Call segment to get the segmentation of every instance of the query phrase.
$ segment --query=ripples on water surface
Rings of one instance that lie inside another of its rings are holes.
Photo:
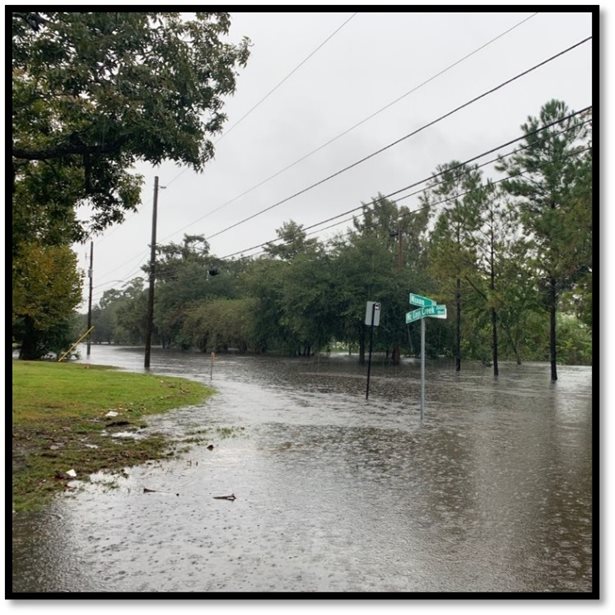
[[[111,489],[98,486],[109,478],[102,475],[70,497],[60,497],[44,514],[14,514],[14,591],[213,592],[223,591],[586,592],[592,589],[591,368],[560,367],[558,383],[551,385],[547,365],[503,365],[497,382],[488,368],[466,365],[459,375],[449,365],[427,365],[427,413],[421,425],[418,410],[420,371],[415,362],[395,369],[374,365],[369,402],[365,401],[365,370],[348,358],[295,360],[222,355],[215,364],[213,383],[219,392],[203,406],[187,408],[150,420],[151,430],[162,430],[180,438],[205,428],[215,448],[207,451],[206,441],[175,459],[134,468]],[[209,356],[154,352],[151,370],[209,382]],[[91,361],[142,371],[143,351],[93,346]],[[225,438],[223,427],[244,427]],[[234,492],[236,501],[213,499]]]

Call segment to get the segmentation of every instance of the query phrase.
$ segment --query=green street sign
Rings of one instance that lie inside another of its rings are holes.
[[[415,321],[420,319],[423,318],[422,309],[420,308],[407,313],[406,314],[406,324],[408,324]]]
[[[445,305],[434,305],[430,306],[421,308],[422,315],[429,317],[441,318],[445,319],[447,316],[447,309]]]
[[[406,324],[412,323],[425,317],[430,317],[443,319],[447,319],[447,309],[445,305],[435,305],[419,308],[406,313]]]
[[[436,301],[426,297],[412,293],[409,293],[409,304],[414,305],[421,307],[436,306]]]

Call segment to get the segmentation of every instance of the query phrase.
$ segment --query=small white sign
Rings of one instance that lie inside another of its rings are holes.
[[[379,326],[381,306],[379,302],[368,301],[366,305],[365,321],[365,325],[370,326]],[[373,315],[373,324],[372,321],[372,313]]]

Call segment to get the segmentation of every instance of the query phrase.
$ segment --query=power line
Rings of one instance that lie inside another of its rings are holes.
[[[215,142],[216,145],[236,127],[240,123],[247,117],[284,83],[302,66],[326,44],[330,40],[347,24],[357,15],[356,11],[324,40],[289,73],[280,81],[242,116],[223,133]],[[184,169],[168,182],[166,183],[167,187],[188,169]]]
[[[409,212],[410,215],[419,213],[425,209],[450,202],[458,198],[471,193],[473,191],[469,190],[459,194],[454,197],[447,198],[433,203],[429,203]],[[425,192],[429,189],[441,184],[443,182],[438,183],[416,192],[406,195],[395,200],[391,199],[392,203],[397,204],[401,201],[420,193]],[[526,175],[526,171],[521,171],[497,180],[491,180],[491,184],[494,185],[513,178]],[[346,222],[353,221],[354,215],[349,218],[335,223],[325,228],[315,230],[305,235],[310,235],[324,231]],[[587,147],[580,150],[568,153],[568,156],[579,155],[588,151],[591,151],[592,147]],[[368,207],[377,201],[372,202],[363,207]],[[376,223],[368,228],[372,228],[378,225]],[[526,148],[518,148],[516,151]],[[358,215],[364,215],[365,211]],[[481,186],[486,187],[486,183]],[[508,155],[516,152],[510,152]],[[382,198],[389,198],[387,196]]]
[[[429,203],[421,206],[416,209],[409,211],[409,215],[415,215],[423,211],[436,206],[451,202],[472,192],[470,189],[468,191],[458,194],[454,197],[450,197],[433,203]],[[322,232],[344,223],[352,221],[356,215],[350,217],[332,224],[326,227],[306,233],[307,236]],[[526,175],[527,171],[521,171],[502,178],[490,182],[494,185],[510,179]],[[418,193],[413,193],[399,198],[395,200],[391,199],[392,204],[397,204],[401,201]],[[591,146],[575,152],[572,152],[568,155],[577,155],[592,150]],[[250,256],[252,258],[266,252],[264,250]],[[374,228],[380,223],[376,222],[370,226],[363,228]],[[368,207],[376,202],[374,199],[372,202],[361,207],[363,208]],[[357,215],[365,215],[368,211],[364,211]],[[277,245],[282,245],[289,242],[283,242]],[[263,246],[273,242],[265,242]],[[423,193],[427,189],[419,191]],[[484,187],[488,184],[481,184]],[[278,241],[276,239],[271,241]],[[382,198],[388,198],[387,196]]]
[[[218,143],[259,106],[274,92],[285,82],[304,64],[349,22],[357,15],[356,11],[333,32],[315,49],[302,61],[285,77],[276,85],[261,99],[240,118],[215,142]]]
[[[311,151],[305,154],[293,162],[232,198],[169,235],[165,239],[191,226],[217,212],[287,171],[365,123],[402,100],[461,63],[512,31],[539,13],[534,13],[514,25],[483,44],[409,90],[400,96],[343,131]]]
[[[591,105],[564,117],[549,123],[535,130],[531,131],[472,157],[449,168],[429,176],[383,196],[382,198],[389,198],[414,187],[441,176],[445,173],[453,171],[495,152],[552,127],[587,112],[592,109]],[[378,197],[365,204],[353,208],[303,228],[304,231],[308,230],[347,215],[351,213],[375,204],[381,198]],[[237,251],[219,258],[223,260],[267,245],[280,240],[277,238]],[[529,145],[524,145],[505,154],[477,165],[478,169],[529,147]],[[435,184],[404,196],[394,201],[396,203],[409,197],[417,195],[438,184]],[[572,129],[571,126],[553,134],[556,136]],[[330,225],[332,226],[352,220],[352,218]],[[582,122],[579,126],[591,122],[591,118]],[[319,229],[317,232],[327,229]]]
[[[455,200],[472,192],[473,191],[469,190],[451,197],[447,198],[432,203],[428,203],[408,212],[408,215],[417,215],[423,211]],[[357,215],[364,216],[367,212],[367,208],[375,204],[380,199],[372,199],[372,201],[338,215],[303,228],[303,230],[308,230],[345,215],[358,209],[363,209],[363,212]],[[217,256],[217,260],[227,260],[233,256],[272,244],[274,242],[280,241],[278,237],[274,239],[218,258]],[[343,220],[339,220],[328,226],[323,228],[313,230],[305,235],[308,236],[328,230],[344,223],[352,221],[357,214]],[[401,201],[439,185],[440,182],[421,190],[395,199],[390,199],[393,204],[397,204]],[[490,180],[493,186],[509,179],[525,175],[525,170],[496,180]],[[591,146],[568,154],[569,156],[578,155],[592,150]],[[507,153],[502,157],[506,157],[530,146],[524,146]],[[251,259],[265,253],[264,249],[250,256]],[[484,166],[497,160],[501,157],[499,157],[477,166]],[[375,228],[380,223],[376,222],[372,225],[364,228]],[[95,298],[102,297],[103,293],[94,293]],[[289,241],[282,241],[279,245],[289,244]],[[555,134],[561,134],[571,129],[567,129]],[[447,170],[448,171],[458,168],[459,165]],[[568,116],[559,121],[563,121],[572,116]],[[382,197],[388,199],[390,195],[385,195]],[[548,125],[540,130],[548,129]],[[489,184],[485,183],[481,185],[484,187]],[[126,283],[130,280],[121,280]]]
[[[465,160],[457,165],[448,169],[449,172],[468,164],[531,136],[553,127],[577,116],[582,115],[592,109],[591,105],[586,107],[534,130],[517,137]],[[377,199],[373,199],[371,202],[355,207],[303,228],[308,230],[347,215],[376,203]],[[442,171],[407,185],[384,196],[383,198],[389,198],[417,186],[442,175],[446,172]],[[225,260],[237,255],[257,249],[280,240],[275,238],[218,258]],[[530,146],[528,145],[523,145],[503,155],[482,163],[477,167],[480,168],[497,161],[500,157],[507,157]],[[396,200],[397,202],[425,191],[426,187]],[[141,265],[124,277],[124,282],[141,269]],[[113,280],[97,284],[94,289],[108,285],[119,280]],[[570,127],[553,134],[558,135],[570,130],[574,127]],[[352,219],[352,217],[327,227],[332,227]],[[592,121],[591,118],[581,123],[581,126]],[[125,265],[128,260],[123,265],[108,272],[111,273]],[[320,229],[314,232],[320,232],[327,229]]]
[[[129,273],[124,275],[124,278],[117,280],[108,280],[97,284],[92,288],[96,289],[118,282],[125,282],[129,280],[133,275],[139,272],[146,263],[144,260],[136,269],[134,269]]]
[[[303,230],[308,230],[345,215],[358,209],[363,209],[363,211],[357,215],[364,216],[367,212],[367,208],[375,204],[380,199],[372,199],[371,203],[363,204],[359,207],[344,212],[338,215],[303,228]],[[469,194],[471,190],[435,202],[426,204],[408,212],[409,215],[415,215],[429,208],[444,204]],[[217,257],[217,260],[227,260],[233,256],[272,244],[274,242],[280,241],[278,238],[271,240],[222,257]],[[314,230],[306,234],[306,236],[313,235],[330,229],[353,220],[357,214],[356,214],[323,228]],[[423,192],[438,185],[443,182],[438,183],[413,193],[394,199],[390,199],[391,203],[396,204],[405,199]],[[496,185],[506,180],[525,175],[527,172],[518,172],[497,180],[491,180],[491,185]],[[593,150],[590,146],[577,151],[569,153],[569,155],[577,155]],[[511,155],[530,146],[523,146],[505,154],[502,158]],[[266,252],[263,250],[250,256],[252,258]],[[499,159],[499,158],[489,161],[478,166],[484,166]],[[372,225],[364,228],[374,228],[378,225],[378,221]],[[289,241],[282,241],[279,245],[289,244]],[[447,170],[448,171],[458,168],[459,165]],[[381,198],[389,199],[389,195],[385,195]],[[95,294],[96,297],[101,296],[105,293]],[[560,134],[566,131],[560,131]],[[482,184],[483,187],[488,184]],[[123,280],[125,283],[129,280]]]
[[[437,123],[479,100],[489,95],[574,49],[592,39],[592,35],[582,40],[524,71],[460,105],[448,112],[368,155],[330,175],[283,199],[214,233],[205,238],[209,240],[222,234],[301,195],[376,156]]]

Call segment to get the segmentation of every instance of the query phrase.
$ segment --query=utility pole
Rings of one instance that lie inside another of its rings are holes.
[[[90,248],[90,258],[88,274],[89,280],[89,291],[88,308],[87,329],[89,333],[87,339],[87,348],[86,355],[89,359],[91,350],[91,333],[92,307],[93,278],[93,241],[91,241]]]
[[[154,186],[153,213],[152,222],[152,230],[151,247],[150,262],[149,283],[148,306],[146,327],[145,348],[145,354],[144,365],[145,369],[149,369],[150,365],[151,345],[151,341],[153,326],[154,296],[155,270],[156,234],[157,214],[157,208],[159,184],[159,178],[155,175]]]

